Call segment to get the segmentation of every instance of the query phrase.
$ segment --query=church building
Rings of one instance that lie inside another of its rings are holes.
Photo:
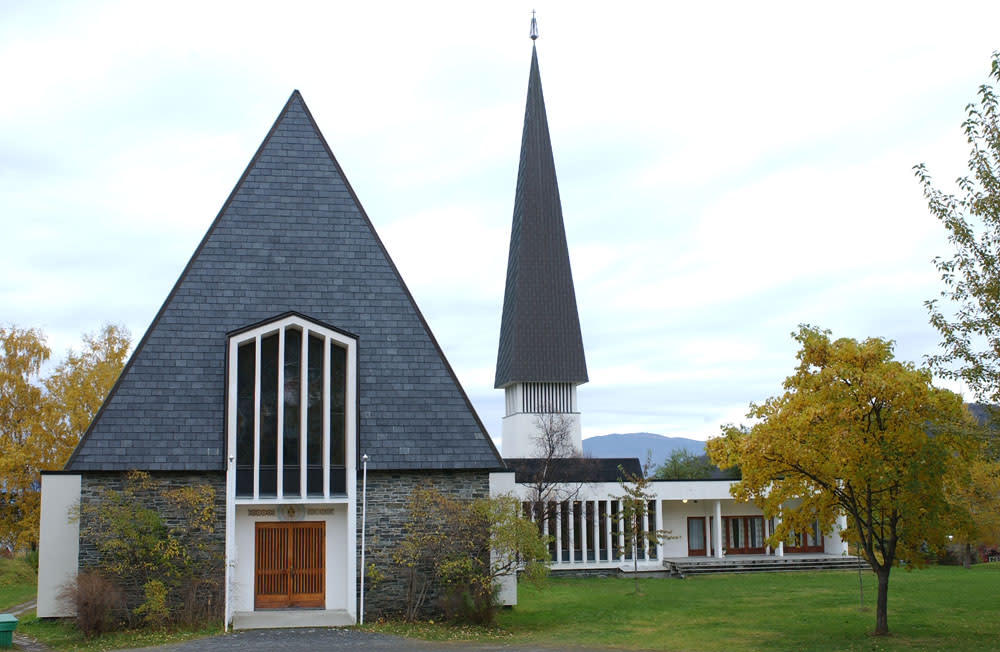
[[[540,457],[537,445],[540,425],[556,420],[564,430],[567,451],[581,453],[581,428],[577,389],[588,377],[536,49],[533,44],[494,385],[505,393],[501,457],[299,92],[293,92],[183,270],[64,469],[42,474],[38,616],[69,616],[75,608],[58,600],[63,584],[97,562],[98,550],[86,536],[87,506],[97,504],[106,490],[121,489],[129,470],[146,471],[155,491],[206,483],[214,490],[217,519],[208,545],[219,555],[220,610],[228,627],[350,625],[360,620],[362,555],[385,575],[363,600],[365,615],[402,612],[407,592],[405,573],[391,573],[393,551],[402,539],[406,499],[415,488],[431,482],[438,490],[463,500],[516,491],[551,540],[553,567],[565,570],[615,568],[635,555],[657,565],[672,557],[722,556],[727,553],[782,554],[764,548],[768,525],[754,506],[735,504],[729,496],[729,481],[656,482],[643,525],[650,529],[670,529],[677,538],[630,552],[623,539],[618,468],[640,473],[637,460],[595,460],[563,468],[549,480],[570,490],[533,509],[530,488]],[[802,535],[812,550],[840,554],[840,546],[814,532]],[[516,588],[506,583],[500,595],[506,603],[516,602]],[[366,529],[362,537],[362,492],[366,489]]]
[[[206,483],[216,491],[218,516],[212,544],[224,558],[224,610],[227,623],[240,626],[353,624],[358,620],[362,456],[367,456],[367,521],[370,529],[368,561],[388,570],[393,549],[403,536],[404,504],[412,489],[430,481],[441,491],[464,499],[489,496],[491,474],[506,467],[298,90],[292,94],[139,343],[106,400],[62,471],[43,474],[38,616],[61,616],[72,609],[56,599],[63,582],[97,561],[94,545],[79,535],[83,523],[72,518],[75,505],[94,504],[105,488],[119,488],[128,470],[145,470],[160,489]],[[389,573],[366,597],[365,608],[373,614],[402,610],[406,589],[403,573]]]

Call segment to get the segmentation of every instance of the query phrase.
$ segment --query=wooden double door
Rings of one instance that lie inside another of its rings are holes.
[[[273,523],[256,523],[255,542],[255,574],[254,603],[255,609],[300,607],[305,608],[323,608],[325,604],[325,522]]]

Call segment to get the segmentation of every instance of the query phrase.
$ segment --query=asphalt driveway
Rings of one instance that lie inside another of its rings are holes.
[[[141,648],[149,652],[233,652],[238,651],[295,652],[319,652],[349,650],[363,650],[367,652],[474,652],[502,651],[507,652],[555,652],[561,648],[512,646],[502,643],[462,643],[428,642],[343,629],[302,628],[241,631],[226,635],[152,648]],[[574,648],[564,648],[579,652],[587,652]]]

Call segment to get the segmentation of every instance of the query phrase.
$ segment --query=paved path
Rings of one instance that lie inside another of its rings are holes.
[[[22,652],[48,652],[49,648],[43,645],[35,640],[15,631],[13,635],[13,642],[16,649]],[[20,617],[23,614],[35,609],[38,601],[32,600],[12,607],[9,611],[12,615]]]
[[[429,642],[344,629],[303,628],[241,631],[226,635],[151,648],[143,648],[148,652],[222,652],[252,650],[264,650],[278,652],[303,652],[363,650],[367,652],[489,652],[493,651],[510,652],[557,652],[560,648],[512,646],[501,642],[487,643],[463,643]],[[576,648],[564,648],[580,652],[587,652]]]
[[[262,650],[277,652],[304,652],[365,650],[364,652],[556,652],[561,648],[513,646],[502,642],[470,643],[430,642],[345,629],[303,628],[238,631],[234,633],[151,648],[137,648],[123,652],[142,650],[153,652],[243,652],[247,650]],[[15,649],[24,652],[51,652],[49,648],[31,638],[15,632],[13,639]],[[31,611],[37,606],[35,600],[12,607],[10,613],[18,615]],[[573,647],[574,652],[588,652]]]

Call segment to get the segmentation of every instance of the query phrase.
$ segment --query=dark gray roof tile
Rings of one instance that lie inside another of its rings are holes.
[[[515,198],[495,382],[497,389],[516,382],[555,382],[586,383],[588,378],[554,162],[541,85],[536,51],[533,47]]]
[[[368,453],[372,469],[482,469],[503,467],[502,460],[297,91],[290,99],[170,293],[66,467],[73,471],[141,469],[156,470],[220,470],[224,469],[225,363],[227,333],[293,310],[358,336],[360,417],[359,422],[359,454]]]

